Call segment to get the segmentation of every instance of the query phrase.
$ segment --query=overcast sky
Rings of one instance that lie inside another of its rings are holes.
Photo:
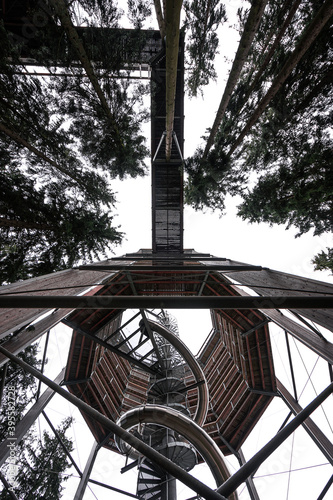
[[[327,272],[314,273],[311,259],[314,255],[332,244],[332,238],[326,235],[314,238],[311,232],[295,240],[295,229],[286,230],[280,226],[269,227],[266,223],[251,225],[236,218],[236,207],[240,200],[228,198],[226,214],[222,219],[216,214],[195,212],[189,208],[185,208],[184,233],[185,247],[240,261],[326,281],[332,281]],[[323,480],[318,468],[301,472],[289,484],[288,475],[270,476],[266,475],[287,470],[297,462],[291,462],[290,449],[294,451],[293,455],[300,463],[311,447],[308,439],[300,430],[300,437],[290,439],[274,456],[268,465],[264,466],[262,474],[266,477],[256,482],[264,500],[291,499],[315,500],[330,473],[325,464],[320,468],[323,473]],[[222,94],[230,65],[225,65],[225,57],[232,57],[240,35],[228,26],[234,22],[233,16],[240,2],[227,2],[229,21],[225,26],[219,54],[216,59],[219,76],[218,81],[210,85],[202,98],[185,101],[185,156],[190,156],[199,144],[206,128],[211,126]],[[113,183],[118,201],[116,208],[118,215],[115,221],[126,234],[126,240],[115,251],[117,255],[136,251],[142,248],[151,248],[151,177],[146,178]],[[136,475],[135,470],[120,476],[118,471],[124,464],[124,458],[103,450],[91,477],[135,493]],[[47,414],[54,420],[73,412],[76,422],[73,437],[78,451],[74,454],[82,470],[93,440],[78,412],[63,401],[54,398],[47,410]],[[210,330],[209,312],[195,312],[185,315],[179,311],[180,334],[196,354]],[[274,402],[245,450],[247,458],[277,431],[276,422],[282,423],[287,412]],[[56,375],[67,360],[64,346],[70,340],[70,333],[62,326],[58,326],[50,340],[48,373]],[[283,332],[273,331],[273,347],[277,355],[276,362],[281,370],[287,372],[284,362]],[[124,499],[128,498],[92,485],[92,491],[88,490],[84,500]],[[321,376],[327,368],[310,353],[306,363],[310,369],[315,365],[320,379],[325,380],[328,374]],[[63,499],[72,500],[78,481],[74,479],[69,481]],[[305,464],[325,462],[322,456],[317,456],[313,448]],[[181,485],[178,490],[180,500],[188,499],[192,494]],[[307,487],[300,495],[302,483],[309,484],[309,476],[313,473],[313,491]],[[197,469],[195,474],[213,486],[212,480]],[[150,145],[149,126],[145,128],[147,135],[147,144]],[[248,500],[247,492],[243,492],[240,500]],[[305,368],[299,371],[306,380]],[[232,468],[236,462],[231,462]]]

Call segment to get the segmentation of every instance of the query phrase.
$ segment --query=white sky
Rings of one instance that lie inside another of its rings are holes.
[[[286,231],[280,226],[269,227],[266,223],[251,225],[236,218],[236,207],[240,200],[228,198],[226,214],[223,218],[211,213],[197,213],[186,206],[184,225],[185,248],[193,248],[198,251],[300,275],[331,282],[331,276],[325,272],[314,272],[311,260],[316,253],[332,245],[332,237],[328,235],[316,237],[309,233],[295,240],[293,229]],[[262,500],[289,499],[315,500],[333,471],[326,465],[293,473],[288,487],[289,474],[267,475],[292,469],[327,463],[326,459],[317,451],[304,431],[300,429],[295,438],[290,438],[260,469],[256,475],[265,477],[255,481]],[[150,177],[113,183],[118,198],[116,222],[126,234],[126,240],[116,250],[116,255],[137,251],[141,248],[151,248],[151,204]],[[219,54],[216,61],[219,74],[218,82],[211,84],[205,93],[204,97],[185,102],[185,157],[191,155],[201,140],[206,128],[211,126],[222,94],[228,69],[224,61],[225,56],[231,57],[239,38],[238,34],[228,27],[232,19],[225,26]],[[124,458],[102,449],[91,477],[128,491],[135,493],[136,477],[135,469],[120,477],[119,470],[124,464]],[[66,402],[55,397],[46,410],[49,417],[55,421],[70,413],[74,415],[76,422],[73,436],[77,450],[74,455],[79,466],[83,469],[92,444],[92,438],[81,418],[79,412]],[[274,400],[244,447],[244,452],[247,459],[271,437],[275,434],[288,412],[278,400]],[[174,313],[179,320],[180,337],[189,345],[195,355],[210,330],[209,314],[205,311],[194,311],[186,314],[179,311]],[[306,360],[305,367],[293,342],[292,349],[299,360],[297,378],[301,387],[307,380],[306,367],[310,372],[314,366],[315,383],[318,392],[329,382],[327,364],[298,345]],[[65,327],[58,326],[51,337],[48,353],[49,363],[46,371],[54,377],[66,363],[65,347],[71,336]],[[285,384],[290,388],[290,380],[284,343],[284,333],[273,327],[272,338],[276,369]],[[113,500],[130,498],[93,485],[87,491],[84,499]],[[74,471],[62,498],[66,500],[72,500],[78,483]],[[321,409],[314,416],[332,439],[332,434]],[[178,491],[178,500],[185,500],[195,494],[179,484]],[[227,10],[229,19],[240,3],[229,0]],[[209,476],[198,467],[194,474],[209,484]],[[240,500],[248,500],[248,493],[240,487]],[[307,398],[314,396],[311,384],[307,384],[308,393]],[[327,407],[328,415],[332,416],[333,410],[331,402]],[[231,467],[237,467],[236,461],[231,460]]]

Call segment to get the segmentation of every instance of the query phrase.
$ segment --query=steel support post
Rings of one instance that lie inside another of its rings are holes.
[[[85,492],[90,475],[99,451],[100,447],[99,443],[96,440],[93,445],[86,464],[79,484],[74,497],[74,500],[82,500]]]
[[[268,457],[303,423],[313,411],[317,409],[333,392],[333,383],[332,383],[323,391],[287,425],[281,430],[257,453],[222,485],[217,490],[218,492],[227,497],[237,489],[249,476],[253,474]]]
[[[308,434],[329,462],[333,465],[333,444],[318,427],[312,419],[308,418],[302,425]],[[302,408],[295,399],[277,378],[277,389],[282,398],[287,406],[292,412],[295,415],[299,414],[302,410]]]
[[[226,500],[224,496],[210,488],[165,457],[147,445],[130,433],[126,431],[106,417],[75,396],[71,394],[37,370],[6,350],[0,344],[0,351],[12,361],[17,364],[47,385],[55,392],[59,394],[79,409],[79,410],[93,418],[103,426],[152,461],[164,469],[170,474],[207,500]]]
[[[260,500],[259,497],[258,493],[253,480],[252,475],[250,475],[246,480],[247,489],[250,496],[251,500]],[[243,452],[240,448],[238,451],[238,457],[237,457],[241,466],[243,466],[246,462]]]
[[[316,309],[333,309],[333,296],[256,296],[195,296],[191,297],[183,296],[115,296],[108,295],[98,296],[58,296],[0,295],[0,308],[18,308],[25,309],[36,308],[37,304],[43,308],[104,309],[128,309],[132,308],[145,309],[153,309],[157,308],[164,309],[253,309],[291,309],[298,308],[315,310]]]

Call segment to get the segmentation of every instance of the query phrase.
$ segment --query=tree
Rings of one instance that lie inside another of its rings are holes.
[[[57,438],[44,431],[41,439],[37,439],[35,430],[31,428],[20,443],[15,442],[15,453],[17,457],[16,462],[18,469],[13,490],[18,498],[23,498],[27,500],[36,498],[41,500],[47,498],[57,500],[61,497],[62,483],[68,478],[63,474],[70,465],[66,455]],[[23,417],[30,405],[35,402],[37,387],[36,379],[30,374],[17,365],[9,361],[6,366],[6,370],[1,375],[5,377],[4,394],[0,406],[0,443],[11,436],[11,430]],[[41,363],[38,357],[38,344],[32,344],[17,356],[36,369],[40,369]],[[66,437],[66,433],[73,420],[68,417],[59,425],[57,432],[68,451],[73,451],[72,441]],[[8,490],[4,489],[0,493],[0,499],[8,499],[12,498]],[[16,335],[14,333],[0,341],[1,343]],[[9,467],[8,461],[5,465],[5,477]],[[13,486],[12,482],[8,483]]]
[[[46,498],[53,500],[58,500],[61,496],[61,492],[64,488],[62,483],[67,480],[69,476],[64,473],[70,467],[70,463],[64,449],[61,447],[57,437],[53,436],[44,430],[43,435],[41,439],[37,439],[35,434],[32,430],[23,440],[19,457],[18,458],[18,473],[15,480],[13,491],[19,498],[23,498],[27,500],[34,499],[42,500]],[[73,450],[73,445],[71,440],[66,437],[66,433],[73,420],[70,418],[66,418],[59,426],[56,430],[59,437],[69,452]],[[11,499],[10,493],[4,488],[0,494],[0,500]]]
[[[253,0],[251,8],[247,20],[245,24],[242,36],[233,64],[219,108],[217,112],[216,117],[208,138],[204,153],[204,156],[207,156],[209,150],[213,143],[218,130],[231,97],[233,91],[235,87],[248,54],[251,46],[251,44],[258,29],[260,21],[266,5],[267,0]]]
[[[189,179],[185,191],[188,201],[197,207],[210,207],[224,211],[224,198],[227,193],[242,195],[244,201],[239,208],[239,216],[250,221],[286,224],[287,228],[296,227],[299,235],[311,229],[318,235],[332,230],[332,178],[330,165],[332,109],[331,79],[332,71],[332,25],[331,20],[332,4],[315,1],[302,5],[295,11],[295,4],[291,5],[294,15],[291,23],[288,9],[279,22],[284,25],[284,31],[272,57],[270,53],[271,42],[270,27],[278,24],[279,11],[275,2],[269,2],[254,40],[247,60],[227,107],[215,140],[214,148],[208,153],[205,168],[199,168],[202,163],[199,152],[186,163]],[[197,197],[199,203],[191,198],[191,187],[193,183],[193,171],[197,177],[196,182],[200,187]],[[258,66],[261,74],[260,78],[256,77]],[[286,3],[280,1],[280,8]]]
[[[184,2],[184,9],[186,16],[184,24],[184,28],[190,31],[187,41],[186,47],[188,60],[186,69],[187,77],[187,83],[190,96],[196,96],[202,87],[208,84],[212,79],[216,79],[216,72],[214,66],[214,60],[218,50],[219,41],[217,31],[220,25],[227,20],[226,13],[224,5],[218,0],[194,0]]]
[[[333,272],[333,249],[331,248],[327,248],[327,252],[323,251],[322,251],[314,257],[312,263],[315,264],[315,270],[329,270]]]
[[[30,277],[40,275],[70,267],[82,260],[87,261],[105,254],[114,245],[121,241],[122,235],[116,228],[112,227],[112,217],[99,206],[92,205],[83,199],[73,197],[73,193],[68,193],[56,182],[50,182],[47,187],[37,188],[34,181],[20,173],[18,169],[12,170],[6,169],[0,172],[1,199],[0,204],[0,239],[1,247],[0,256],[2,265],[0,274],[1,282],[11,282]]]

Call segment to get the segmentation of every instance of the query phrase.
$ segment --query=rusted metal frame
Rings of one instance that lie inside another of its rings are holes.
[[[248,335],[257,330],[257,329],[262,327],[269,323],[271,320],[267,318],[265,320],[258,324],[253,326],[252,328],[244,332],[244,331],[239,334],[243,337],[244,337]]]
[[[76,331],[85,337],[89,339],[114,353],[123,358],[130,363],[134,364],[145,371],[156,376],[163,376],[160,372],[153,370],[147,365],[144,364],[137,360],[138,359],[133,358],[126,353],[120,350],[99,338],[93,335],[78,328],[76,328]]]
[[[321,392],[311,403],[298,414],[294,417],[295,418],[280,431],[257,453],[243,466],[221,485],[217,490],[220,493],[225,496],[228,496],[236,490],[266,459],[292,434],[310,415],[316,409],[333,393],[333,382],[328,387]]]
[[[294,392],[294,397],[296,401],[297,402],[298,402],[298,398],[297,391],[296,383],[293,366],[292,358],[291,353],[289,340],[287,331],[285,329],[285,338],[287,350],[289,365],[290,370],[292,379],[292,383]]]
[[[265,391],[266,387],[265,379],[264,375],[262,359],[260,342],[259,339],[258,330],[255,331],[256,344],[259,362],[259,366],[260,374],[262,382],[262,387]]]
[[[302,425],[310,437],[318,448],[323,454],[328,461],[333,465],[333,444],[327,437],[309,416],[302,424]],[[294,415],[298,415],[303,409],[279,380],[277,380],[278,391],[286,405]]]
[[[65,445],[58,432],[53,425],[51,421],[46,414],[44,410],[43,409],[42,414],[53,432],[59,443],[69,459],[76,470],[80,477],[82,476],[82,472],[81,471],[77,465],[66,445]],[[39,381],[40,383],[41,385],[41,381]]]

